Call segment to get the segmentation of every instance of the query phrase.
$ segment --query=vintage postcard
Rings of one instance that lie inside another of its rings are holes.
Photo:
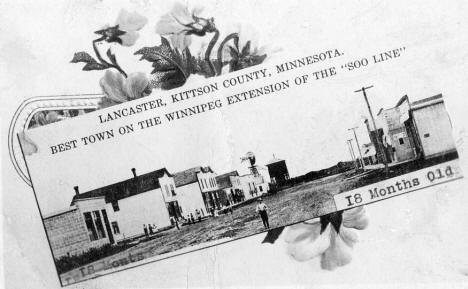
[[[263,34],[254,32],[259,20],[242,19],[242,24],[225,14],[230,5],[220,1],[218,10],[201,3],[171,2],[146,4],[130,9],[113,4],[112,13],[95,13],[103,18],[86,27],[79,46],[67,47],[68,63],[63,63],[96,82],[102,92],[90,94],[85,90],[69,95],[30,98],[19,106],[11,121],[8,142],[10,158],[19,177],[32,188],[60,285],[64,286],[266,232],[263,243],[275,243],[280,236],[289,244],[289,254],[300,261],[322,255],[321,269],[331,270],[349,263],[351,258],[327,251],[339,238],[351,248],[357,238],[346,230],[367,228],[364,206],[463,178],[449,107],[452,100],[465,96],[448,89],[441,76],[452,68],[440,66],[435,75],[420,60],[439,49],[434,43],[404,41],[398,38],[361,46],[357,43],[345,46],[346,41],[315,43],[313,34]],[[299,244],[311,233],[318,247],[305,253]],[[250,10],[273,19],[278,12],[259,8],[251,4]],[[279,33],[295,23],[273,23]],[[314,9],[312,3],[302,2],[303,9]],[[419,76],[428,73],[425,81]]]

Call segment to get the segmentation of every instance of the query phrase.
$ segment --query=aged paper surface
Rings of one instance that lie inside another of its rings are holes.
[[[38,2],[4,3],[3,27],[11,27],[2,39],[1,58],[4,93],[3,218],[5,286],[9,288],[70,286],[98,288],[133,287],[220,287],[373,286],[428,286],[463,287],[468,274],[466,231],[464,162],[466,93],[466,4],[462,2],[357,3],[289,1],[285,2],[133,2],[77,1],[60,3]]]

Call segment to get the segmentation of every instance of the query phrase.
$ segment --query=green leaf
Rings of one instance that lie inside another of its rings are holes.
[[[205,59],[199,58],[196,61],[195,73],[199,75],[201,75],[207,78],[212,76],[212,72],[209,64]]]
[[[118,65],[116,60],[115,53],[114,55],[111,51],[111,48],[109,48],[106,53],[108,57],[112,64],[117,65]]]
[[[204,76],[206,78],[213,77],[212,71],[210,67],[210,65],[207,60],[204,59],[199,57],[195,59],[196,58],[192,57],[192,73]],[[228,61],[222,62],[222,63],[215,59],[211,60],[212,64],[216,67],[222,67],[227,64],[229,64],[229,62]]]
[[[239,56],[238,50],[235,48],[231,46],[228,46],[231,58],[233,58],[237,59]]]
[[[133,53],[136,55],[141,55],[140,60],[146,60],[152,63],[153,70],[151,73],[153,76],[153,85],[154,85],[163,89],[170,89],[182,86],[193,71],[193,60],[188,47],[181,53],[176,49],[172,49],[169,42],[166,38],[161,37],[161,45],[152,47],[144,47]]]
[[[77,63],[82,62],[87,64],[81,69],[85,71],[98,70],[103,70],[110,67],[107,66],[107,65],[99,63],[91,56],[86,52],[79,52],[75,53],[71,63]]]
[[[97,61],[90,55],[86,52],[79,52],[75,53],[72,60],[71,59],[71,63],[76,63],[80,62],[89,63],[97,63]]]
[[[97,62],[95,63],[88,63],[84,66],[82,70],[86,71],[97,70],[103,70],[109,67],[107,67],[107,66]]]
[[[248,41],[247,42],[243,48],[241,54],[243,56],[248,56],[250,53],[250,48],[251,42],[250,40]]]

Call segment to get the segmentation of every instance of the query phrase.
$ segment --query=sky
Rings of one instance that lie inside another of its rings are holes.
[[[341,69],[336,77],[311,83],[301,89],[292,89],[280,94],[267,96],[217,111],[204,114],[144,133],[96,145],[91,149],[77,153],[71,152],[52,159],[41,146],[39,153],[30,157],[30,170],[42,212],[46,214],[67,207],[74,193],[73,186],[79,185],[82,192],[130,177],[132,166],[141,174],[164,166],[173,172],[199,165],[210,165],[219,175],[237,168],[241,173],[246,171],[247,163],[240,163],[240,157],[249,151],[255,152],[259,165],[266,163],[273,156],[286,160],[291,177],[330,166],[350,159],[346,140],[353,137],[348,128],[358,126],[357,134],[361,144],[369,141],[363,122],[369,115],[362,95],[353,92],[363,86],[374,85],[368,94],[374,114],[381,107],[390,108],[406,93],[412,101],[440,93],[444,94],[448,107],[454,95],[450,95],[451,84],[444,75],[450,74],[458,60],[456,56],[461,54],[457,36],[461,28],[456,17],[459,3],[448,3],[443,13],[437,12],[437,1],[407,3],[405,8],[385,2],[361,1],[362,9],[355,9],[354,4],[331,1],[323,3],[294,1],[242,2],[212,2],[203,2],[204,9],[202,16],[213,16],[221,32],[226,34],[241,26],[241,43],[244,35],[254,36],[260,46],[266,45],[270,55],[264,65],[269,67],[284,59],[299,57],[330,49],[339,49],[345,55],[325,64],[340,64],[404,46],[406,50],[400,58],[344,74]],[[140,37],[134,47],[113,47],[120,64],[130,72],[142,71],[149,74],[151,68],[148,62],[140,61],[133,54],[139,47],[158,45],[155,24],[160,16],[170,10],[172,2],[121,1],[117,2],[99,1],[52,2],[29,1],[29,5],[9,3],[8,12],[1,18],[2,26],[11,29],[2,40],[0,69],[10,85],[0,84],[4,94],[17,95],[19,101],[33,96],[93,93],[100,93],[99,81],[103,72],[81,72],[81,65],[69,63],[75,52],[84,50],[90,52],[94,32],[106,24],[113,24],[121,7],[148,16],[149,22],[140,32]],[[39,144],[61,139],[66,134],[84,134],[96,130],[95,114],[76,119],[76,126],[64,122],[36,132],[31,131],[31,137]],[[185,87],[194,86],[204,80],[199,77],[191,77]],[[194,49],[205,46],[208,39],[195,39]],[[150,97],[167,97],[163,92],[155,90]]]

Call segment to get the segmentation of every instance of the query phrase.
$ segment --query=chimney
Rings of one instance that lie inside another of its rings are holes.
[[[78,197],[79,193],[79,187],[78,186],[74,186],[75,193]]]
[[[131,170],[133,174],[134,178],[137,178],[136,170],[137,169],[133,168]]]

